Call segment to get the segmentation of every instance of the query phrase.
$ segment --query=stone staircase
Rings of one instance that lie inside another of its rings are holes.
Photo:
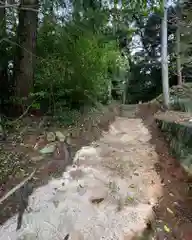
[[[132,118],[136,118],[136,114],[138,106],[137,104],[129,104],[125,105],[121,105],[120,112],[120,116],[123,117]]]

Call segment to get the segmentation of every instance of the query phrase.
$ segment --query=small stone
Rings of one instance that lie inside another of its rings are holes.
[[[138,176],[140,175],[136,172],[132,173],[136,176]]]
[[[70,235],[69,240],[84,240],[84,238],[81,232],[79,231],[73,231],[73,232],[68,235]]]
[[[54,142],[56,139],[56,135],[52,132],[48,132],[47,134],[47,138],[46,136],[48,142]]]
[[[19,236],[18,240],[31,240],[36,239],[36,233],[30,232],[32,233],[28,232],[26,233],[25,233],[21,236]]]
[[[79,186],[78,184],[77,191],[81,197],[82,196],[86,193],[86,188],[80,185]]]
[[[58,131],[55,132],[56,137],[60,142],[64,142],[66,137],[65,136],[62,132]]]
[[[42,156],[35,156],[31,158],[32,161],[37,162],[43,160],[44,157]]]
[[[101,187],[102,188],[94,188],[93,192],[92,193],[90,198],[89,199],[91,202],[95,204],[95,203],[97,204],[102,202],[106,198],[108,194],[107,190]]]
[[[56,209],[58,207],[59,203],[59,201],[55,200],[54,199],[53,203]]]
[[[48,144],[38,152],[42,153],[40,154],[49,154],[54,152],[56,148],[56,143],[50,143],[52,144]]]
[[[69,172],[70,176],[74,179],[79,179],[83,177],[84,175],[83,171],[81,169],[77,169]]]

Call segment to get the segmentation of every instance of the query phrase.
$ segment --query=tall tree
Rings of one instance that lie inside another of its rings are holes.
[[[169,86],[168,69],[168,63],[167,46],[167,0],[164,0],[163,3],[163,9],[164,7],[162,22],[162,54],[161,58],[162,64],[162,79],[163,89],[164,103],[165,107],[169,108]]]
[[[17,51],[15,60],[14,73],[15,80],[16,86],[16,96],[20,98],[28,98],[29,94],[33,87],[34,81],[34,72],[36,48],[37,29],[38,23],[38,0],[21,0],[19,8],[19,22],[17,32]]]
[[[192,17],[191,12],[192,8],[191,3],[190,1],[180,1],[179,8],[180,6],[180,17],[179,21],[180,31],[180,59],[182,67],[182,74],[186,81],[191,81],[191,79],[192,73],[191,75],[192,69],[192,49],[191,45],[192,23]]]
[[[4,40],[6,37],[6,14],[4,4],[5,6],[5,0],[1,1],[0,2],[0,57],[1,55],[0,64],[0,107],[1,107],[0,111],[4,111],[4,101],[7,100],[8,94],[8,82],[7,67],[8,63],[6,46],[7,44]]]
[[[178,82],[177,80],[178,85],[181,85],[182,83],[182,78],[181,61],[181,55],[180,57],[181,51],[181,40],[180,36],[181,32],[180,27],[181,29],[181,10],[180,1],[178,0],[176,9],[177,13],[176,14],[177,22],[176,39],[176,53],[177,57],[176,55],[177,67],[177,76]]]

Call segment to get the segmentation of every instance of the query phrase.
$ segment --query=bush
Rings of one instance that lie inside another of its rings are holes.
[[[99,101],[105,101],[108,95],[108,88],[111,81],[111,75],[108,70],[110,67],[114,72],[118,67],[116,60],[120,54],[116,42],[112,42],[106,43],[102,41],[102,35],[96,34],[82,28],[77,24],[71,23],[63,27],[46,22],[40,27],[37,46],[37,50],[39,57],[37,61],[35,80],[35,90],[36,94],[41,93],[41,98],[49,102],[49,104],[55,108],[57,102],[62,102],[63,105],[72,108],[81,108],[79,106],[93,104]]]

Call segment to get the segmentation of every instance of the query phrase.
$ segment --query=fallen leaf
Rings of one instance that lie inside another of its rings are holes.
[[[36,151],[38,147],[38,143],[37,142],[34,146],[34,148]]]
[[[96,199],[92,199],[91,201],[94,205],[96,203],[97,204],[102,203],[100,202],[104,201],[104,198],[100,198]]]
[[[134,201],[134,198],[133,197],[129,197],[128,195],[127,200],[130,202]]]
[[[173,197],[175,195],[173,193],[169,193],[169,195]]]
[[[174,214],[174,212],[169,208],[167,208],[167,210],[169,213]]]
[[[164,230],[169,233],[170,231],[169,226],[168,228],[165,224],[164,226]]]
[[[180,206],[178,202],[174,202],[173,204],[177,206]]]

